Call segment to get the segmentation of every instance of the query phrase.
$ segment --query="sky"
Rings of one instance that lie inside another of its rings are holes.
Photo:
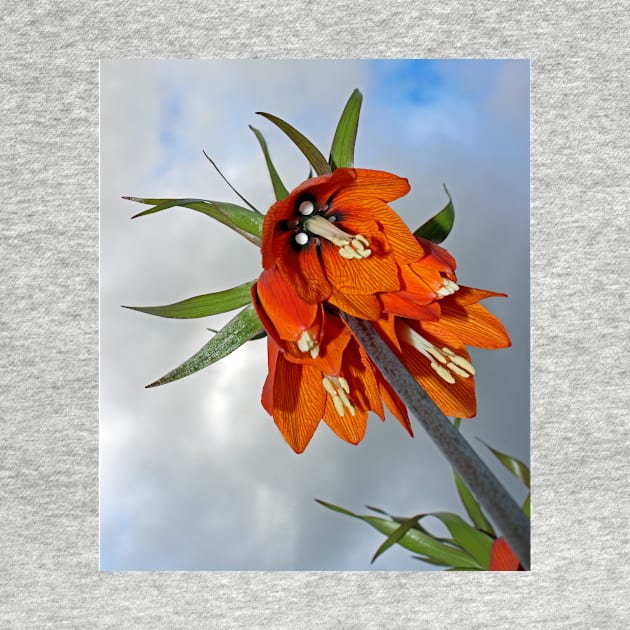
[[[234,313],[189,320],[164,319],[120,307],[170,304],[187,297],[222,290],[256,278],[261,270],[260,250],[233,232],[196,211],[178,208],[130,221],[143,207],[120,197],[192,197],[241,203],[203,156],[204,149],[238,191],[263,212],[275,201],[264,160],[249,124],[263,131],[282,179],[290,190],[308,177],[308,164],[291,142],[257,111],[271,112],[293,124],[327,155],[338,118],[354,87],[364,93],[355,156],[355,166],[388,171],[409,179],[411,192],[391,205],[413,230],[445,205],[444,183],[452,196],[456,213],[455,227],[443,245],[457,258],[459,283],[507,293],[509,297],[483,302],[505,324],[514,345],[499,351],[470,350],[477,373],[478,415],[464,423],[461,431],[519,502],[526,491],[498,465],[479,440],[529,463],[529,63],[523,60],[186,61],[121,60],[101,62],[100,247],[100,549],[102,570],[436,570],[396,545],[371,564],[370,560],[384,538],[369,525],[328,510],[315,502],[316,497],[366,515],[368,504],[398,515],[440,511],[462,512],[448,463],[414,420],[413,440],[390,415],[384,423],[370,414],[365,440],[355,447],[340,440],[322,422],[305,452],[296,456],[259,403],[266,372],[266,343],[253,340],[216,364],[182,380],[149,390],[144,387],[194,354]]]

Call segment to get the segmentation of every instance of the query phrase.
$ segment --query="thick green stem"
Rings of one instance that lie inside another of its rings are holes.
[[[515,552],[524,568],[530,570],[530,522],[517,504],[459,432],[416,382],[368,321],[348,317],[348,323],[382,374],[390,383],[407,406],[408,410],[415,416],[474,495]]]

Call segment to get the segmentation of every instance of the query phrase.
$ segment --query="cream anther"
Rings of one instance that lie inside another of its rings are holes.
[[[443,297],[454,294],[458,289],[459,291],[459,286],[454,282],[448,279],[444,278],[442,287],[436,291],[437,294]]]
[[[343,417],[347,408],[352,416],[356,416],[356,409],[353,404],[348,395],[350,390],[347,380],[342,377],[325,376],[322,380],[322,384],[326,392],[331,396],[334,407],[338,414]]]
[[[309,332],[305,330],[297,341],[297,345],[299,350],[304,353],[309,352],[313,359],[317,358],[319,351],[319,345],[317,341],[313,339]]]
[[[474,366],[465,358],[454,353],[450,348],[444,347],[440,350],[412,328],[405,324],[399,324],[399,336],[400,340],[413,347],[429,360],[431,368],[447,383],[452,384],[456,382],[454,375],[466,379],[475,374]]]

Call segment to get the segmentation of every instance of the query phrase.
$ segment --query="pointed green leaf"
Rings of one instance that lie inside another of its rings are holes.
[[[359,117],[362,101],[362,93],[356,88],[352,93],[341,115],[332,143],[329,161],[330,165],[333,170],[344,167],[352,167],[354,164],[354,152],[358,127]]]
[[[491,550],[493,538],[471,526],[458,515],[453,513],[445,512],[435,512],[425,516],[432,516],[440,520],[449,530],[456,544],[469,553],[482,568],[487,570],[489,567]],[[454,563],[453,566],[461,566]]]
[[[522,507],[523,512],[525,513],[528,518],[531,518],[531,493],[529,493]]]
[[[480,506],[472,494],[468,489],[461,478],[455,470],[453,472],[458,493],[467,513],[478,529],[495,537],[495,532],[492,526],[484,514]]]
[[[422,554],[451,566],[471,566],[481,568],[475,559],[466,552],[440,542],[431,536],[411,527],[397,543],[403,547],[415,553]],[[388,536],[401,526],[396,522],[376,517],[358,515],[337,506],[315,499],[318,503],[330,509],[363,521],[369,524],[380,532]]]
[[[272,161],[269,153],[267,144],[261,132],[257,129],[250,125],[249,127],[255,135],[262,149],[270,176],[276,200],[281,200],[286,198],[289,193],[282,181]]]
[[[215,162],[209,156],[204,150],[203,154],[206,158],[211,164],[220,176],[232,191],[247,205],[255,212],[258,214],[261,214],[259,210],[252,205],[242,194],[238,192],[221,171]]]
[[[528,467],[521,461],[497,450],[492,448],[482,440],[478,438],[495,456],[503,465],[508,470],[514,475],[528,488],[530,488],[530,472]]]
[[[317,174],[322,175],[327,174],[331,172],[331,168],[326,159],[318,149],[303,135],[288,123],[274,115],[262,112],[256,113],[268,119],[282,130],[289,137],[305,156]]]
[[[257,246],[261,244],[262,225],[264,220],[264,216],[246,208],[230,203],[198,199],[149,199],[133,197],[123,197],[124,199],[155,206],[133,216],[133,219],[165,210],[172,207],[181,207],[190,208],[206,215],[226,225]]]
[[[406,520],[395,530],[390,534],[377,550],[372,559],[371,564],[385,551],[393,545],[399,542],[406,533],[417,523],[418,519],[422,514],[410,517]]]
[[[182,378],[200,370],[226,356],[249,340],[261,330],[262,325],[252,304],[250,304],[241,311],[205,345],[194,355],[178,367],[156,381],[147,386],[149,388],[165,384]]]
[[[435,243],[440,243],[444,241],[450,232],[453,226],[455,217],[454,208],[450,194],[445,185],[444,189],[449,199],[449,201],[443,209],[417,229],[414,233],[415,236],[427,239]]]
[[[204,317],[230,311],[248,304],[251,300],[250,290],[254,280],[227,290],[197,296],[171,304],[162,306],[149,306],[145,307],[127,306],[122,307],[149,314],[167,318],[187,319]]]
[[[480,506],[457,472],[453,470],[457,490],[461,500],[469,516],[478,529],[496,537],[495,531],[483,512]],[[455,428],[459,429],[461,424],[461,418],[454,418],[454,424]]]

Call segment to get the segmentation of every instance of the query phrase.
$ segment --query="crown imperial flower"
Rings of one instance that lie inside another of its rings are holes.
[[[410,187],[406,179],[385,172],[341,167],[330,174],[308,179],[271,207],[264,220],[262,239],[263,272],[252,290],[253,303],[270,337],[269,353],[273,356],[263,402],[292,448],[300,452],[322,418],[340,437],[354,443],[363,436],[367,411],[382,411],[381,395],[391,400],[393,391],[378,372],[373,365],[352,387],[345,373],[360,364],[372,363],[345,322],[345,314],[373,321],[373,325],[400,360],[445,414],[467,418],[475,415],[474,368],[464,344],[488,348],[508,347],[510,341],[500,322],[476,303],[486,297],[503,295],[460,286],[455,275],[455,260],[445,249],[425,239],[415,237],[387,203],[407,193]],[[399,421],[410,431],[402,401],[392,404]],[[358,406],[352,401],[356,388],[373,395]],[[350,416],[358,422],[352,431],[340,429]],[[288,387],[296,395],[291,404],[280,388]]]

